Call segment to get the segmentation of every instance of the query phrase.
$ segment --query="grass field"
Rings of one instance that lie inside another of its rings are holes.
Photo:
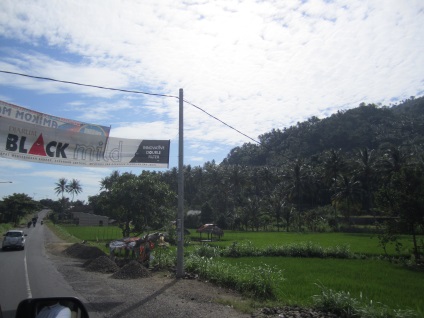
[[[280,245],[292,243],[311,242],[327,247],[339,245],[348,245],[351,252],[356,254],[373,255],[380,255],[385,253],[379,243],[378,236],[364,233],[298,233],[276,232],[252,232],[226,231],[221,240],[210,243],[211,245],[216,246],[225,247],[235,241],[240,242],[247,241],[251,241],[254,246],[259,247],[263,247],[276,244]],[[402,236],[400,240],[402,244],[402,254],[409,255],[412,248],[412,241],[410,236]],[[389,245],[387,249],[388,255],[397,255],[393,245]],[[190,230],[191,234],[190,236],[193,240],[197,240],[201,237],[194,230]],[[202,239],[208,238],[203,233]]]
[[[413,309],[424,314],[424,271],[415,271],[400,265],[396,265],[386,261],[371,258],[363,259],[331,259],[309,258],[273,257],[246,257],[244,258],[221,258],[220,261],[232,264],[248,264],[252,266],[269,265],[283,271],[284,282],[278,291],[278,302],[283,304],[312,305],[312,296],[320,293],[319,284],[337,291],[347,291],[354,297],[382,303],[392,308]],[[218,241],[207,243],[213,246],[220,247],[225,247],[235,242],[245,242],[249,241],[256,247],[262,248],[271,245],[280,245],[307,242],[312,242],[323,247],[330,247],[340,245],[348,245],[351,252],[359,255],[376,256],[383,254],[383,249],[379,246],[378,237],[368,234],[328,233],[296,233],[274,232],[247,232],[225,231],[225,235]],[[67,226],[61,228],[81,240],[87,240],[101,243],[115,239],[122,238],[121,230],[116,227],[89,227]],[[402,254],[409,255],[412,244],[410,237],[404,236],[400,239],[403,246]],[[191,230],[192,245],[198,245],[199,235]],[[393,256],[398,255],[392,245],[388,249],[389,254]],[[192,250],[191,246],[187,250]]]
[[[68,225],[64,226],[59,226],[75,237],[81,240],[100,242],[108,242],[117,239],[122,238],[122,231],[119,227],[111,226],[99,227],[101,226],[83,226]]]
[[[234,259],[226,258],[221,261],[233,264],[250,264],[255,267],[264,263],[282,271],[285,280],[278,292],[278,300],[284,303],[293,304],[309,305],[313,302],[311,296],[320,293],[319,284],[337,291],[348,291],[354,297],[360,299],[361,295],[370,301],[379,302],[392,308],[413,309],[424,313],[424,272],[415,272],[385,261],[377,260],[353,260],[297,258],[261,257],[263,258],[244,258]]]

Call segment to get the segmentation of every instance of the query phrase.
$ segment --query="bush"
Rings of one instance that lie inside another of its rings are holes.
[[[169,249],[157,248],[150,254],[153,256],[150,265],[154,268],[158,270],[164,269],[168,269],[174,267],[177,261],[176,260],[176,252],[177,251]]]
[[[353,317],[362,318],[417,318],[420,316],[417,312],[410,310],[393,310],[380,303],[376,303],[371,300],[364,299],[361,294],[359,300],[351,296],[349,292],[341,291],[334,291],[322,285],[318,285],[321,290],[321,295],[313,295],[314,307],[317,309],[326,312],[331,312],[342,318],[349,318]]]
[[[190,254],[186,259],[185,263],[185,267],[187,271],[198,274],[199,278],[210,281],[220,286],[230,288],[258,299],[262,299],[271,300],[276,299],[278,285],[280,286],[283,279],[281,271],[264,264],[258,267],[243,265],[239,264],[235,266],[217,261],[216,258],[210,258],[194,254]]]
[[[353,256],[348,245],[338,245],[334,247],[330,247],[324,248],[311,242],[301,243],[295,243],[284,245],[271,245],[261,249],[254,247],[252,242],[248,241],[245,243],[239,243],[235,242],[231,245],[221,251],[220,255],[224,257],[250,257],[254,256],[287,257],[306,257],[311,258],[315,257],[320,258],[352,258]]]

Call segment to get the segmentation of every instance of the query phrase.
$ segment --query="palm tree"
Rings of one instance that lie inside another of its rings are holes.
[[[67,184],[66,187],[66,191],[72,195],[72,201],[74,200],[74,196],[77,195],[82,192],[82,188],[80,184],[80,181],[76,179],[72,179],[72,181]]]
[[[346,203],[346,216],[348,221],[350,222],[351,211],[351,207],[360,199],[361,195],[361,183],[356,180],[354,176],[350,177],[346,175],[342,175],[338,180],[335,193],[333,196],[333,200],[337,206],[339,203]]]
[[[412,156],[409,152],[401,150],[401,147],[392,147],[387,148],[383,154],[378,163],[379,172],[383,172],[383,178],[386,178],[387,181],[389,181],[394,173],[398,173],[402,168],[409,165],[408,159]]]
[[[65,178],[60,178],[58,182],[54,184],[57,186],[54,189],[56,194],[59,195],[61,194],[62,198],[63,201],[64,197],[64,193],[67,192],[67,186],[68,180]]]
[[[356,155],[357,157],[356,162],[357,168],[355,171],[356,176],[361,183],[364,194],[364,207],[368,214],[372,207],[372,192],[374,184],[374,179],[376,172],[376,160],[377,158],[374,154],[374,150],[369,150],[366,148],[359,150]]]
[[[338,150],[330,149],[325,155],[323,164],[324,172],[324,179],[328,186],[329,184],[329,192],[333,195],[335,194],[337,182],[340,175],[346,168],[346,163],[343,157],[340,149]],[[334,219],[337,223],[337,210],[334,206]]]
[[[110,176],[104,178],[100,181],[100,185],[101,185],[100,189],[103,190],[109,191],[112,187],[114,183],[118,181],[120,176],[120,172],[116,170],[114,170],[111,174]]]

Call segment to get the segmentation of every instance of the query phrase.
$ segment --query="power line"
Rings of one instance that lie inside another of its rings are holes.
[[[235,128],[228,124],[216,117],[206,111],[198,106],[188,101],[184,100],[184,102],[194,107],[203,112],[212,118],[220,122],[226,126],[242,135],[259,144],[261,143],[247,135]]]
[[[59,80],[50,78],[31,75],[20,73],[1,70],[0,71],[2,73],[3,73],[21,76],[31,78],[44,80],[62,83],[66,84],[70,84],[74,85],[94,88],[106,90],[116,91],[130,93],[141,94],[153,96],[167,97],[174,98],[178,99],[178,96],[169,95],[163,94],[150,93],[146,92],[131,90],[120,89],[100,86],[87,84],[78,83],[76,82]]]
[[[178,99],[178,96],[170,95],[166,94],[152,93],[141,91],[121,89],[101,86],[81,83],[69,81],[59,80],[51,78],[31,75],[20,73],[8,71],[0,70],[0,73],[2,73],[20,76],[37,79],[50,81],[79,86],[95,88],[99,89],[115,91],[127,93],[140,94],[152,96],[165,97],[170,98],[174,98]],[[201,111],[210,117],[218,121],[229,128],[244,136],[258,144],[262,144],[260,142],[249,136],[237,129],[209,113],[200,107],[188,101],[182,100],[186,103],[192,106]]]

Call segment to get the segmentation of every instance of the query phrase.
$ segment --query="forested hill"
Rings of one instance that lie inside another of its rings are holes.
[[[261,145],[249,143],[231,150],[223,164],[230,164],[254,166],[271,165],[278,166],[289,160],[300,158],[312,158],[327,150],[334,149],[339,149],[346,154],[358,148],[379,149],[389,146],[397,147],[403,145],[420,145],[424,140],[424,97],[412,98],[393,106],[378,106],[374,104],[367,105],[363,104],[356,108],[345,111],[339,111],[329,117],[322,119],[314,117],[289,128],[275,129],[258,137]]]

